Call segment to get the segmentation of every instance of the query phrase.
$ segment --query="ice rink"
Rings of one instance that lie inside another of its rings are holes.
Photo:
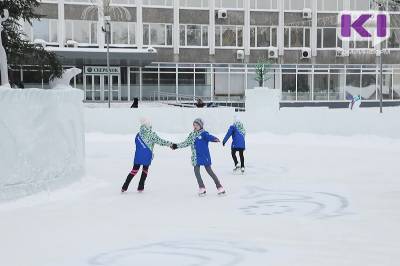
[[[0,205],[0,264],[10,266],[142,266],[146,265],[203,266],[238,265],[261,266],[396,266],[400,260],[399,246],[400,232],[400,183],[399,174],[400,140],[369,136],[338,136],[303,134],[280,135],[265,133],[251,133],[247,136],[246,175],[233,175],[229,148],[219,144],[210,144],[214,169],[227,191],[224,197],[217,196],[215,187],[206,173],[202,172],[207,188],[207,197],[197,197],[197,188],[190,157],[190,149],[173,151],[164,147],[156,147],[154,159],[144,193],[136,193],[138,176],[133,180],[127,194],[121,195],[120,188],[131,168],[134,148],[133,135],[119,135],[88,133],[86,137],[86,175],[82,180],[60,190],[45,192]],[[183,141],[187,134],[160,134],[171,141]]]

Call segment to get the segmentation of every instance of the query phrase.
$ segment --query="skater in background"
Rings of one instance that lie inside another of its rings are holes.
[[[230,137],[232,137],[231,152],[235,167],[233,171],[238,173],[239,169],[243,174],[245,171],[244,157],[245,145],[245,138],[246,132],[242,122],[240,120],[238,116],[235,116],[234,121],[234,122],[229,128],[223,140],[223,145],[224,147],[226,143]],[[236,155],[237,151],[239,153],[240,161],[240,167]]]
[[[122,187],[121,192],[123,193],[127,191],[130,183],[134,176],[138,173],[141,166],[143,166],[142,172],[137,191],[139,192],[143,192],[145,184],[146,179],[148,174],[148,170],[153,158],[153,149],[155,144],[162,146],[167,146],[172,147],[173,143],[162,139],[153,131],[150,121],[146,119],[142,119],[139,133],[136,136],[135,140],[136,148],[134,158],[134,165],[131,171],[128,175],[125,182]]]
[[[204,124],[201,118],[197,118],[193,123],[194,131],[190,133],[186,140],[181,143],[172,145],[172,149],[183,148],[190,146],[192,153],[192,164],[194,168],[194,172],[198,183],[199,189],[199,196],[203,196],[206,195],[206,189],[200,173],[200,167],[204,166],[207,172],[213,180],[216,186],[219,195],[225,194],[225,191],[218,178],[211,168],[212,163],[209,148],[208,146],[209,142],[221,142],[217,137],[213,136],[203,129]]]

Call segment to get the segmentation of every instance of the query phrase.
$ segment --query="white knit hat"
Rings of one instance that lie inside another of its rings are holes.
[[[148,118],[144,117],[143,116],[140,120],[140,124],[143,126],[148,127],[146,128],[151,128],[151,122]]]

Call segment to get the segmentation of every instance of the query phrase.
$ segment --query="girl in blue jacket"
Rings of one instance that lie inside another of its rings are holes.
[[[218,191],[219,196],[226,193],[218,178],[213,171],[211,167],[212,164],[211,159],[209,148],[208,146],[209,142],[221,142],[217,137],[213,136],[203,129],[204,122],[199,118],[193,122],[194,131],[190,133],[187,139],[183,142],[179,144],[175,144],[171,147],[174,149],[179,148],[184,148],[190,146],[192,153],[192,164],[194,168],[195,175],[199,186],[199,195],[203,197],[206,193],[206,189],[200,173],[200,166],[204,166],[207,172],[214,181]]]
[[[173,143],[162,139],[153,131],[150,123],[147,119],[142,119],[139,133],[136,136],[135,141],[136,147],[134,159],[134,165],[131,171],[128,175],[125,182],[122,187],[121,191],[122,193],[126,192],[130,183],[134,176],[138,173],[141,166],[143,166],[142,173],[139,183],[138,188],[138,192],[143,192],[146,179],[148,174],[148,170],[153,158],[153,149],[155,144],[172,147]]]
[[[232,137],[231,152],[232,157],[235,165],[234,172],[236,172],[240,169],[243,174],[245,171],[244,158],[245,142],[245,138],[246,132],[242,122],[240,121],[238,117],[235,117],[235,121],[234,122],[229,128],[227,133],[223,140],[223,145],[224,147],[226,143],[230,137]],[[238,151],[239,153],[241,165],[239,166],[236,154]]]

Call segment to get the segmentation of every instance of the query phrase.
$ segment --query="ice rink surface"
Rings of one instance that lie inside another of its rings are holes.
[[[368,136],[336,136],[303,134],[277,135],[265,133],[249,134],[247,138],[246,175],[233,175],[229,148],[219,144],[210,144],[214,169],[228,193],[225,197],[218,197],[214,186],[204,170],[202,174],[207,186],[207,197],[197,197],[197,187],[190,161],[190,149],[173,151],[164,147],[157,147],[144,193],[137,193],[138,176],[133,180],[127,194],[121,195],[120,189],[132,165],[134,145],[132,135],[113,135],[90,133],[86,135],[86,175],[81,181],[59,190],[46,192],[0,205],[0,264],[8,266],[143,266],[152,265],[195,266],[245,265],[254,266],[397,266],[400,260],[400,181],[399,174],[400,140]],[[175,141],[185,140],[186,134],[160,134],[165,138]]]

